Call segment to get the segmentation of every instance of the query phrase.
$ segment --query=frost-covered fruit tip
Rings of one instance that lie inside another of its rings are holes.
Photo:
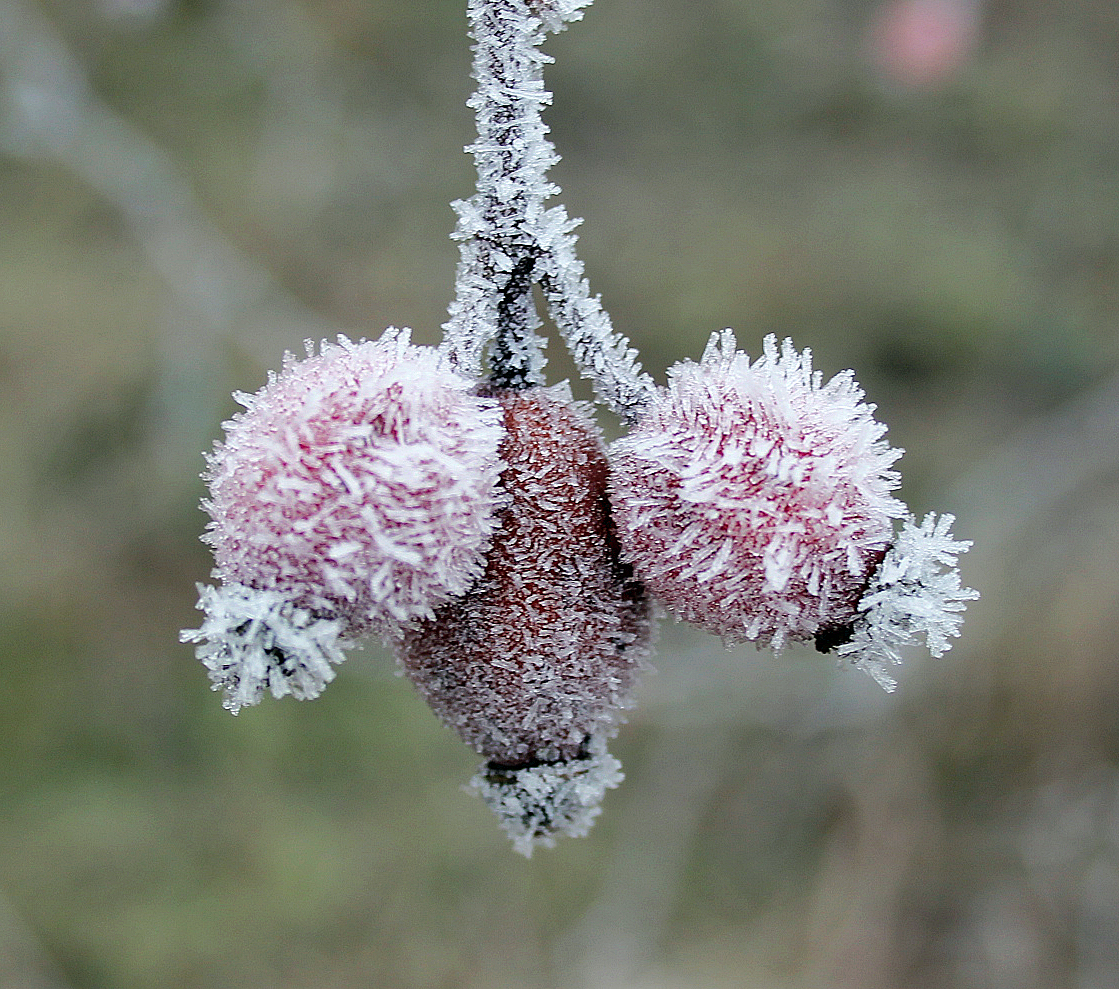
[[[772,335],[765,340],[762,356],[753,362],[736,350],[732,332],[713,335],[701,361],[676,365],[632,432],[611,446],[611,495],[624,554],[637,575],[672,613],[732,642],[745,639],[779,648],[788,640],[843,640],[872,574],[891,544],[894,522],[906,509],[891,493],[899,481],[892,465],[901,454],[884,442],[885,427],[878,423],[849,371],[826,381],[811,368],[810,352],[798,353],[787,340],[780,349]]]
[[[214,689],[224,691],[223,706],[235,715],[242,707],[258,704],[267,689],[276,699],[289,694],[299,700],[316,698],[335,675],[333,667],[344,660],[344,651],[355,643],[346,635],[344,623],[338,619],[316,616],[294,604],[278,591],[264,591],[238,584],[227,584],[217,588],[200,586],[198,607],[206,613],[201,628],[182,631],[180,641],[196,643],[196,654],[207,670]]]
[[[644,590],[620,559],[606,499],[606,454],[596,429],[571,401],[569,389],[561,387],[495,391],[505,416],[502,483],[510,498],[487,556],[485,574],[468,593],[404,630],[397,652],[404,671],[443,722],[490,761],[494,776],[478,791],[504,806],[513,792],[526,820],[537,820],[540,839],[587,821],[587,760],[594,758],[594,740],[613,734],[620,709],[628,705],[635,678],[649,652],[653,624]],[[601,795],[612,775],[600,768],[591,774]],[[524,807],[525,793],[538,792],[543,804]],[[573,815],[572,793],[583,810]],[[524,778],[509,773],[532,769]]]
[[[888,692],[897,686],[890,669],[901,662],[904,648],[922,642],[933,657],[941,657],[950,647],[952,638],[958,637],[967,601],[978,599],[978,592],[961,584],[957,557],[971,547],[970,541],[955,539],[950,530],[955,517],[930,513],[918,525],[913,517],[907,517],[869,582],[855,618],[836,647],[838,655],[869,674]]]
[[[601,811],[601,802],[606,790],[617,787],[623,779],[620,763],[606,751],[605,741],[601,736],[589,740],[580,756],[559,762],[530,764],[515,768],[493,763],[485,763],[473,777],[469,787],[497,817],[503,829],[513,841],[515,850],[529,858],[536,846],[554,847],[556,835],[584,837]]]

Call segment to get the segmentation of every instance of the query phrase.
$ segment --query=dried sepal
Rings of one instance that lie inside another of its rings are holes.
[[[485,574],[469,593],[405,630],[397,648],[402,668],[441,719],[486,758],[509,767],[571,759],[582,752],[587,737],[610,734],[630,697],[636,676],[649,651],[652,623],[645,593],[619,558],[605,495],[607,466],[601,441],[592,424],[572,405],[566,385],[496,394],[506,416],[502,482],[510,498],[487,556]]]
[[[468,790],[481,798],[499,820],[500,825],[513,842],[515,850],[529,858],[536,847],[554,847],[556,837],[584,837],[601,811],[600,805],[606,791],[617,787],[624,778],[620,763],[606,751],[604,738],[597,737],[589,741],[578,755],[564,761],[531,764],[513,768],[490,762],[482,765],[469,784]]]
[[[354,644],[344,637],[345,622],[337,618],[317,616],[295,605],[281,592],[256,589],[235,583],[216,588],[199,585],[198,608],[206,614],[200,629],[182,631],[180,641],[197,643],[196,654],[207,669],[214,690],[224,691],[223,706],[236,716],[241,707],[258,704],[267,689],[276,699],[288,694],[300,700],[314,699],[335,676],[333,667],[345,660],[344,651]]]
[[[923,640],[932,656],[941,657],[951,646],[951,638],[958,637],[967,601],[978,598],[978,591],[962,586],[957,564],[959,555],[969,549],[972,542],[957,540],[949,533],[955,517],[929,513],[918,526],[912,516],[906,519],[894,544],[884,556],[869,583],[854,620],[849,625],[849,638],[835,649],[838,655],[869,674],[887,691],[893,691],[897,684],[889,668],[902,662],[902,650]]]

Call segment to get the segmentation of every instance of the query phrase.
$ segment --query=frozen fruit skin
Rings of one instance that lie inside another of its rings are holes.
[[[325,343],[301,361],[288,356],[282,369],[254,396],[237,396],[247,409],[225,425],[226,437],[207,460],[210,495],[203,505],[212,517],[205,539],[212,547],[221,582],[282,593],[296,606],[319,616],[340,617],[352,632],[386,629],[425,614],[466,590],[480,575],[501,498],[498,450],[502,432],[498,405],[472,393],[472,382],[453,371],[435,349],[411,345],[408,332],[390,329],[377,341]]]
[[[730,641],[746,639],[780,648],[787,639],[808,640],[851,622],[870,575],[891,543],[894,520],[904,514],[904,506],[891,495],[899,480],[891,466],[901,453],[884,443],[884,431],[848,371],[825,382],[811,369],[810,352],[797,353],[788,340],[779,351],[772,335],[765,340],[763,355],[754,362],[736,350],[733,334],[714,335],[700,363],[685,362],[670,369],[668,386],[649,404],[634,430],[611,447],[611,498],[625,557],[653,594],[674,614]]]
[[[598,432],[571,402],[566,386],[496,393],[505,413],[504,484],[510,498],[489,552],[484,576],[467,595],[404,631],[398,653],[403,669],[443,722],[493,763],[513,768],[543,762],[560,762],[585,756],[589,737],[612,734],[618,710],[628,704],[635,677],[649,650],[651,619],[644,591],[619,559],[606,498],[606,460]]]

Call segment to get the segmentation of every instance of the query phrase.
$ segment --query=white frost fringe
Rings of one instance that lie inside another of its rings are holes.
[[[332,666],[344,661],[344,651],[354,645],[342,638],[343,623],[339,620],[318,617],[292,603],[281,592],[257,590],[237,583],[216,588],[198,585],[199,597],[198,608],[206,614],[201,629],[181,631],[180,641],[197,643],[196,656],[207,667],[213,690],[224,690],[223,706],[236,716],[241,707],[259,704],[267,687],[276,699],[288,694],[300,700],[316,698],[336,674]]]
[[[513,841],[515,851],[529,858],[536,847],[554,847],[556,836],[584,837],[601,811],[600,803],[606,791],[617,787],[623,779],[620,762],[607,752],[604,738],[594,738],[589,742],[587,754],[566,762],[541,764],[518,769],[497,767],[489,763],[482,765],[467,787],[468,792],[478,795],[497,817],[502,827]]]
[[[966,601],[978,598],[978,591],[961,586],[957,557],[970,548],[972,542],[955,540],[948,531],[955,520],[953,515],[929,513],[918,527],[911,515],[905,522],[892,548],[886,553],[860,603],[852,639],[838,647],[838,654],[869,674],[889,693],[896,689],[897,684],[888,667],[902,663],[901,649],[916,643],[922,635],[929,651],[935,657],[941,657],[951,646],[950,638],[958,636]]]

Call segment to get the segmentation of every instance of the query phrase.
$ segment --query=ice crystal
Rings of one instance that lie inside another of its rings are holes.
[[[896,540],[878,566],[859,605],[849,641],[838,646],[837,653],[868,673],[887,691],[896,689],[896,681],[888,669],[902,661],[902,650],[923,638],[930,653],[939,658],[951,647],[950,638],[958,637],[966,602],[978,598],[976,590],[962,586],[957,564],[959,555],[970,548],[971,542],[955,540],[949,532],[955,517],[929,513],[918,527],[912,516],[906,519]]]
[[[332,667],[344,661],[344,651],[353,644],[343,637],[344,625],[341,620],[318,617],[294,605],[287,596],[277,591],[259,590],[235,583],[216,588],[199,585],[199,608],[206,614],[200,629],[182,631],[180,641],[198,643],[196,654],[208,670],[213,689],[224,691],[223,706],[236,715],[242,707],[258,704],[267,688],[276,699],[289,694],[300,700],[316,698],[335,675]]]
[[[285,593],[292,602],[316,614],[343,617],[357,629],[384,629],[409,620],[464,592],[481,573],[500,498],[498,446],[502,435],[498,405],[471,393],[474,384],[451,369],[435,349],[411,345],[407,331],[390,330],[375,342],[325,344],[302,361],[287,357],[282,371],[254,396],[239,396],[247,411],[225,424],[227,436],[208,460],[209,499],[203,504],[213,518],[207,533],[221,580]]]
[[[404,670],[441,719],[484,756],[507,765],[563,760],[579,754],[587,736],[610,733],[620,708],[628,704],[637,671],[648,652],[652,624],[645,594],[618,558],[605,496],[607,466],[601,441],[593,425],[571,404],[569,390],[564,386],[497,393],[505,412],[506,437],[500,453],[507,465],[501,479],[511,498],[487,557],[485,574],[470,592],[404,632],[398,653]]]
[[[630,434],[615,442],[611,450],[613,503],[625,556],[656,596],[675,614],[729,640],[747,639],[780,647],[787,639],[811,640],[822,628],[850,621],[871,569],[889,545],[893,521],[905,508],[890,494],[899,481],[891,466],[901,453],[884,443],[884,431],[849,371],[823,382],[820,372],[811,370],[811,355],[766,337],[762,356],[754,362],[736,350],[733,333],[714,334],[700,363],[681,363],[669,370],[669,382]]]
[[[540,113],[552,100],[543,83],[542,68],[553,59],[539,51],[547,30],[557,31],[580,17],[590,0],[471,0],[468,6],[474,49],[473,73],[478,85],[468,104],[475,110],[478,138],[466,148],[475,158],[478,191],[469,199],[452,204],[459,218],[453,237],[461,244],[455,295],[445,327],[445,346],[453,359],[469,375],[480,375],[486,351],[492,344],[491,369],[498,384],[542,385],[544,361],[531,287],[540,284],[551,315],[580,368],[593,383],[598,397],[624,418],[632,418],[652,394],[652,382],[637,366],[636,353],[615,330],[597,297],[592,296],[575,251],[577,220],[570,219],[562,206],[547,208],[544,203],[560,191],[547,177],[547,171],[558,159]]]
[[[560,762],[540,763],[514,768],[488,763],[479,768],[468,789],[480,797],[497,817],[503,829],[513,841],[515,850],[529,858],[536,847],[553,847],[557,836],[580,837],[585,835],[601,811],[600,805],[606,791],[618,786],[623,779],[620,763],[606,751],[604,739],[596,736],[574,757]]]

